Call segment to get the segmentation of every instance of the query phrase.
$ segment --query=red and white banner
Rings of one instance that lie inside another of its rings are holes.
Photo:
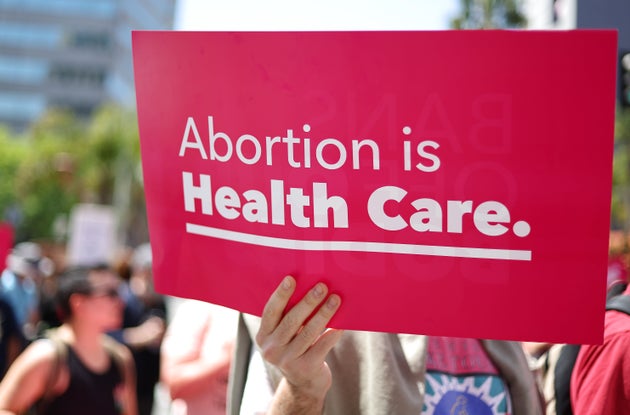
[[[281,278],[289,273],[298,279],[298,298],[319,280],[342,296],[342,307],[331,324],[339,328],[471,337],[584,343],[601,341],[605,298],[615,95],[616,31],[527,32],[521,31],[450,31],[444,32],[133,32],[133,51],[143,166],[156,287],[163,293],[202,299],[258,315]]]

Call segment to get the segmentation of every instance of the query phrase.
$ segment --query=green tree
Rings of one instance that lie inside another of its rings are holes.
[[[79,174],[83,181],[83,190],[88,193],[83,197],[97,203],[108,204],[114,203],[114,194],[118,179],[127,179],[135,180],[134,174],[140,158],[138,133],[134,113],[113,105],[109,105],[101,108],[93,117],[85,132],[83,151],[80,153],[81,163],[79,167]]]
[[[139,143],[135,113],[112,105],[102,107],[89,121],[81,120],[66,112],[55,110],[48,111],[21,136],[13,135],[7,130],[0,129],[0,144],[4,150],[0,154],[0,210],[4,220],[8,220],[16,226],[16,240],[37,239],[49,239],[55,236],[54,223],[60,218],[67,218],[74,204],[83,202],[113,205],[118,213],[123,231],[130,225],[136,226],[128,233],[139,233],[138,242],[146,240],[146,220],[144,216],[144,201],[140,169]],[[121,238],[129,239],[124,231]]]
[[[108,105],[101,108],[93,117],[87,129],[85,151],[82,155],[78,174],[83,180],[82,187],[84,192],[83,199],[113,206],[117,214],[122,240],[133,245],[147,240],[144,195],[141,170],[139,137],[135,112],[113,105]]]
[[[611,218],[611,224],[613,228],[621,228],[627,231],[630,230],[630,110],[618,109],[615,120],[615,149],[613,161],[613,180]]]
[[[460,14],[451,20],[451,27],[454,29],[486,29],[509,28],[520,28],[525,27],[527,22],[525,17],[521,10],[522,6],[521,1],[517,0],[461,0],[461,5]]]
[[[49,111],[23,136],[14,138],[14,145],[19,151],[19,163],[10,181],[14,187],[15,203],[9,207],[19,212],[16,231],[17,240],[52,237],[52,224],[61,212],[67,212],[77,200],[75,187],[68,177],[67,166],[69,156],[75,148],[80,135],[78,121],[70,114],[58,111]]]
[[[0,126],[0,148],[3,148],[0,152],[0,213],[5,220],[18,221],[20,213],[19,204],[16,190],[16,184],[14,178],[21,165],[22,161],[28,152],[28,146],[20,140],[19,140],[6,128]]]

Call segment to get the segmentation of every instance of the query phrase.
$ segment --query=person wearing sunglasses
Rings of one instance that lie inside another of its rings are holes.
[[[135,393],[135,368],[131,352],[124,346],[107,336],[106,332],[119,328],[122,322],[123,305],[118,293],[120,281],[117,275],[105,265],[72,269],[59,276],[57,298],[57,307],[62,323],[60,327],[52,330],[47,337],[34,341],[15,361],[0,384],[0,414],[20,414],[32,409],[36,414],[75,414],[112,415],[116,414],[137,415],[137,401]]]

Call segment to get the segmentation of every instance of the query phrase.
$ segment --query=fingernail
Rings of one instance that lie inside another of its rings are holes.
[[[292,283],[291,278],[287,276],[287,277],[284,278],[281,285],[283,289],[287,290],[291,289]]]
[[[313,294],[317,297],[322,297],[325,291],[324,288],[324,285],[320,283],[318,283],[313,289]]]
[[[326,304],[327,307],[332,309],[336,307],[339,303],[340,302],[340,298],[336,295],[334,294],[330,296],[327,301]]]

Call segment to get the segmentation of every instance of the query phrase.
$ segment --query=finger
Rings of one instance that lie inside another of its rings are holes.
[[[287,344],[293,340],[304,328],[309,318],[315,311],[326,297],[328,290],[327,286],[322,283],[318,283],[292,308],[287,312],[278,325],[274,333],[275,340],[280,344]],[[321,334],[321,331],[317,335]],[[312,339],[314,341],[316,337]]]
[[[326,329],[325,331],[305,354],[304,356],[315,361],[323,361],[332,348],[336,345],[341,338],[344,332],[343,330],[333,329]]]
[[[272,294],[265,306],[263,310],[259,332],[259,336],[267,336],[275,330],[282,318],[285,309],[295,289],[296,283],[292,276],[286,276]]]
[[[300,356],[313,347],[315,343],[319,343],[321,340],[325,340],[322,333],[325,331],[331,319],[335,314],[339,308],[341,302],[340,297],[336,294],[332,294],[320,308],[311,317],[305,325],[301,329],[297,335],[291,340],[290,353],[297,356]],[[327,352],[327,349],[324,356]]]

